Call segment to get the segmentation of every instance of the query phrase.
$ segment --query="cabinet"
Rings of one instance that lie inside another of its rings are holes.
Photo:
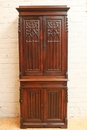
[[[67,30],[68,32],[67,25],[67,11],[70,9],[66,6],[19,6],[19,8],[15,8],[18,10],[19,14],[18,33],[19,31],[19,61],[20,77],[19,75],[20,81],[20,126],[21,128],[34,127],[54,127],[67,128],[67,83],[68,79],[67,70],[68,72],[67,65],[67,55],[68,57],[67,48],[67,37],[68,39]]]

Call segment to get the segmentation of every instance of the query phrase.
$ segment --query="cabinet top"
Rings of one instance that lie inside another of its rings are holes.
[[[52,5],[54,6],[50,5],[48,6],[19,6],[19,8],[15,8],[19,11],[17,12],[28,11],[68,11],[69,9],[70,8],[65,5],[58,5],[60,6]]]

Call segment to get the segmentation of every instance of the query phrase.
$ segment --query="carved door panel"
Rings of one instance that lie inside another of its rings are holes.
[[[65,76],[66,68],[66,39],[65,35],[66,37],[65,25],[64,20],[65,20],[63,16],[47,16],[45,17],[44,15],[44,26],[43,24],[44,28],[44,75],[48,75],[61,76]]]
[[[24,121],[27,122],[25,121],[36,122],[42,122],[43,118],[43,108],[42,110],[43,102],[43,90],[39,89],[33,89],[35,88],[31,89],[33,88],[29,89],[31,88],[26,89],[28,88],[22,90],[22,96],[21,111],[21,115]]]
[[[22,22],[23,22],[22,26],[23,24],[22,29],[22,38],[21,36],[22,42],[21,40],[22,44],[20,46],[21,50],[20,54],[20,58],[22,63],[21,64],[21,72],[22,72],[21,76],[37,75],[43,75],[43,65],[42,61],[43,63],[42,59],[43,61],[42,51],[43,47],[42,40],[42,17],[23,17]]]
[[[44,102],[45,106],[44,111],[44,121],[48,122],[52,122],[50,121],[55,122],[61,122],[65,121],[66,116],[65,112],[66,114],[66,90],[64,89],[58,88],[60,89],[54,88],[48,88],[50,89],[45,89],[44,92]]]

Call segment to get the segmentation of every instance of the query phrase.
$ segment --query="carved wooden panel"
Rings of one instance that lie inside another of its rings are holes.
[[[60,63],[61,57],[60,53],[61,49],[60,45],[61,43],[61,21],[57,20],[48,20],[46,24],[48,25],[46,25],[47,27],[47,56],[49,57],[47,63],[47,68],[48,72],[50,70],[57,70],[61,69],[61,64]],[[53,61],[56,60],[56,62]]]
[[[66,109],[65,105],[64,104],[64,103],[66,99],[64,99],[65,97],[64,98],[65,94],[65,90],[63,89],[57,89],[53,88],[55,89],[51,88],[53,89],[49,88],[51,89],[46,89],[45,92],[45,103],[46,105],[44,113],[45,112],[44,116],[45,114],[45,120],[48,121],[54,121],[54,122],[58,121],[62,122],[64,120],[65,116],[64,114],[63,116],[63,111],[67,110]]]
[[[45,35],[44,38],[45,57],[44,61],[45,59],[45,75],[62,75],[60,76],[64,75],[65,72],[64,71],[63,65],[66,64],[65,61],[64,56],[65,58],[64,54],[64,50],[62,49],[66,46],[64,42],[65,42],[64,39],[65,38],[63,34],[64,26],[62,26],[64,21],[64,19],[62,17],[58,16],[59,17],[51,16],[53,17],[48,16],[48,17],[43,18],[45,19],[45,25],[44,23],[45,28],[45,32],[47,32],[43,35]]]
[[[38,50],[40,37],[39,38],[40,33],[39,35],[40,32],[39,27],[39,20],[26,20],[26,42],[27,46],[26,44],[27,48],[27,58],[28,56],[27,63],[27,69],[30,70],[39,70],[40,69],[39,62],[40,59],[39,59],[38,55],[40,55],[40,51],[36,51]]]
[[[30,121],[28,120],[35,121],[35,122],[38,121],[40,122],[43,118],[43,115],[41,107],[43,96],[43,90],[39,89],[23,89],[23,101],[21,106],[22,106],[23,111],[22,118],[26,121]]]
[[[42,35],[41,31],[42,27],[42,18],[38,17],[40,18],[32,17],[34,18],[29,17],[28,18],[24,18],[23,22],[24,22],[23,26],[24,30],[24,38],[23,40],[24,44],[23,42],[24,46],[23,44],[24,48],[24,57],[23,61],[25,69],[24,75],[42,75],[43,66],[42,63],[42,39],[41,40]]]

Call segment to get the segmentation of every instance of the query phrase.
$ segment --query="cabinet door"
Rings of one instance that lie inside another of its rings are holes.
[[[53,76],[51,75],[60,76],[65,76],[66,70],[66,55],[67,51],[66,46],[67,48],[66,43],[66,37],[65,22],[64,23],[65,19],[64,16],[47,16],[45,17],[44,15],[44,25],[43,23],[44,29],[44,75],[49,75]]]
[[[48,88],[50,89],[44,89],[44,121],[49,122],[64,122],[66,117],[66,102],[67,104],[66,97],[66,90],[65,89],[57,88],[59,89],[55,88],[54,89]]]
[[[43,109],[40,107],[43,107],[43,90],[39,89],[33,89],[35,88],[31,89],[28,88],[27,90],[27,88],[25,89],[26,88],[23,89],[22,90],[22,96],[21,111],[21,117],[22,117],[24,122],[30,121],[31,122],[42,122],[43,118]]]
[[[21,37],[20,46],[20,57],[21,65],[20,63],[21,72],[21,76],[37,75],[43,75],[43,66],[42,59],[43,61],[42,52],[43,47],[42,42],[42,17],[37,17],[39,16],[35,17],[34,16],[32,17],[23,17],[21,23],[22,21],[22,28],[20,33]]]

